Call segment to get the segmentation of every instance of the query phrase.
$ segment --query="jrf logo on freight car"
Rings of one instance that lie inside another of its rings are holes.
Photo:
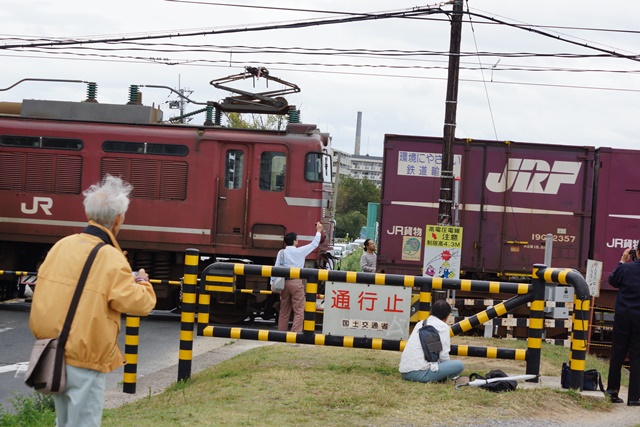
[[[487,175],[486,184],[488,190],[499,193],[509,191],[522,193],[545,194],[557,194],[561,184],[575,184],[582,165],[580,162],[554,161],[552,169],[546,161],[534,159],[523,159],[511,158],[501,174],[493,172]]]
[[[612,240],[605,245],[609,248],[620,248],[624,249],[628,248],[637,247],[638,245],[638,240],[634,240],[626,238],[612,238]]]

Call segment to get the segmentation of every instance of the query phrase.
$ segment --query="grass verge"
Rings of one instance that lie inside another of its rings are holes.
[[[400,352],[283,344],[254,349],[194,375],[188,383],[176,384],[164,393],[104,412],[102,426],[191,426],[196,425],[221,426],[329,426],[478,425],[484,421],[540,418],[552,420],[591,411],[608,412],[613,406],[603,399],[586,397],[577,393],[547,389],[518,390],[514,392],[497,394],[477,388],[454,389],[452,383],[426,384],[402,381],[397,370]],[[500,369],[512,374],[525,373],[525,362],[494,359],[461,358],[465,363],[465,375],[474,372],[485,373],[492,369]],[[562,362],[569,359],[569,349],[545,344],[542,351],[541,374],[559,376]],[[454,343],[460,344],[524,348],[527,342],[454,336]],[[587,369],[595,368],[606,375],[608,363],[588,355]]]
[[[18,394],[14,394],[10,401],[13,407],[13,411],[7,410],[0,404],[0,426],[13,427],[34,427],[51,426],[55,425],[55,411],[53,397],[50,395],[45,395],[38,393],[33,393],[27,396]]]

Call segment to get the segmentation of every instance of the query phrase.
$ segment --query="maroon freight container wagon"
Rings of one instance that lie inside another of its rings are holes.
[[[603,273],[600,288],[600,298],[595,301],[602,306],[613,307],[615,296],[615,289],[609,285],[607,279],[609,275],[619,262],[624,249],[632,247],[637,248],[640,237],[640,181],[639,177],[640,157],[640,150],[634,150],[603,148],[598,148],[597,153],[596,186],[593,218],[594,224],[591,240],[591,253],[592,259],[603,261]]]
[[[631,174],[640,162],[640,151],[549,144],[471,140],[456,140],[454,147],[454,174],[459,184],[458,207],[453,214],[463,229],[463,241],[461,259],[461,277],[485,280],[528,280],[533,264],[544,262],[544,241],[548,233],[553,235],[552,267],[576,269],[585,275],[588,258],[604,262],[600,304],[612,307],[614,294],[606,282],[608,275],[617,263],[624,248],[636,244],[640,233],[640,186]],[[425,226],[437,224],[442,153],[442,138],[393,135],[385,135],[382,185],[378,266],[385,273],[422,275]],[[407,241],[421,241],[419,252]]]

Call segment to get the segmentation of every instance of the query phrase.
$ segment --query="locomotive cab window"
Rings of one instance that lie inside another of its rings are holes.
[[[286,157],[284,153],[278,152],[264,152],[261,154],[260,167],[260,173],[259,186],[260,190],[269,191],[283,191],[284,189],[286,165]]]
[[[30,136],[0,135],[0,146],[7,146],[29,148],[61,149],[68,150],[81,150],[83,145],[81,140],[66,138],[36,137]]]
[[[242,187],[244,163],[244,152],[241,150],[228,150],[226,154],[225,171],[225,175],[224,184],[226,189],[241,189]]]
[[[305,164],[305,180],[313,182],[318,182],[331,183],[332,165],[331,158],[329,155],[321,153],[310,153],[306,155]]]
[[[103,144],[103,150],[106,152],[118,152],[125,153],[148,154],[162,155],[179,156],[186,156],[188,153],[188,147],[184,145],[164,144],[156,143],[136,142],[114,141],[105,141]]]

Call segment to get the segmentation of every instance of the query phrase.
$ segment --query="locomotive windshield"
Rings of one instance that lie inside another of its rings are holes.
[[[330,156],[322,153],[310,153],[306,155],[305,168],[305,177],[307,181],[331,183],[331,173],[332,169]]]

